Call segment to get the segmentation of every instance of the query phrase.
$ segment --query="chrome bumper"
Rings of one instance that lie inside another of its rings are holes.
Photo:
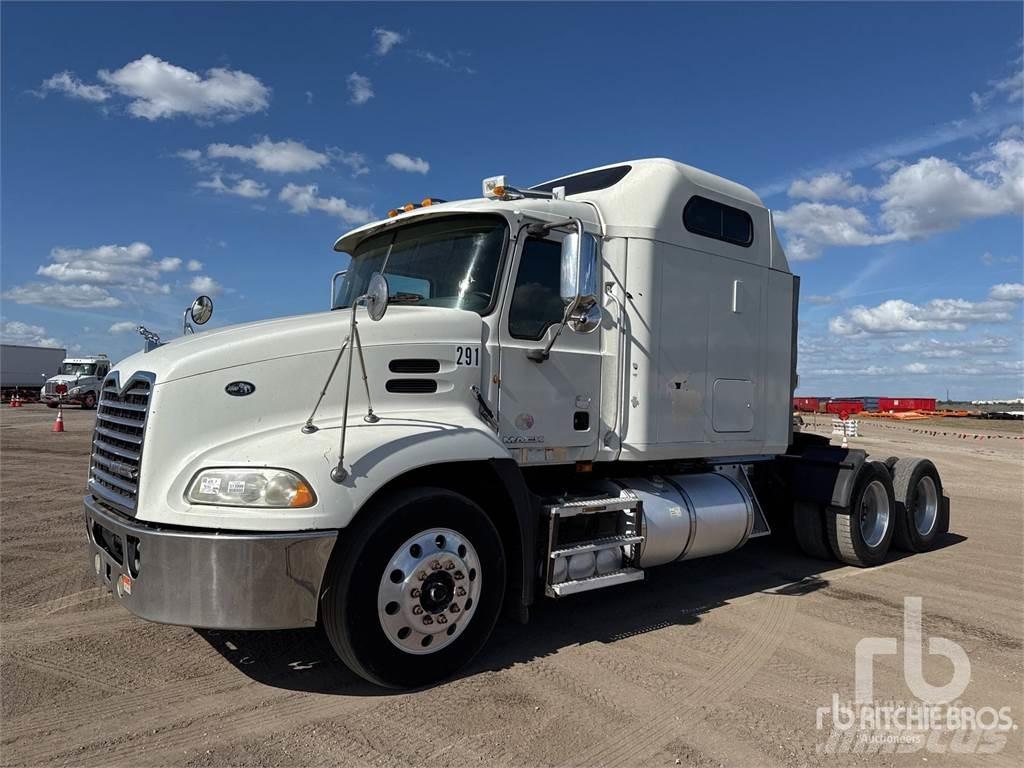
[[[123,518],[99,506],[89,495],[83,501],[91,562],[98,583],[110,589],[128,610],[150,621],[195,627],[246,630],[308,627],[316,624],[318,599],[322,580],[338,532],[254,533],[237,534],[196,531],[169,530]]]

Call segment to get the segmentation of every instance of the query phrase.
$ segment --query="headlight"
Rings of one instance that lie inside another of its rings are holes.
[[[202,470],[193,478],[185,495],[190,503],[226,506],[273,508],[300,508],[312,506],[316,500],[314,492],[305,480],[295,473],[280,469],[232,468]]]
[[[72,395],[77,395],[81,394],[82,390],[81,387],[75,387],[70,390],[69,394]]]

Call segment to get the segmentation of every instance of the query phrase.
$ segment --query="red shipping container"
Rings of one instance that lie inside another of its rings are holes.
[[[851,415],[859,413],[865,410],[863,401],[859,400],[830,400],[826,406],[826,412],[840,415],[844,413]]]
[[[794,409],[799,411],[810,412],[816,412],[819,408],[819,399],[815,397],[794,397],[793,401]]]
[[[879,410],[883,412],[902,412],[918,410],[926,410],[931,411],[936,409],[937,402],[935,398],[879,398]]]

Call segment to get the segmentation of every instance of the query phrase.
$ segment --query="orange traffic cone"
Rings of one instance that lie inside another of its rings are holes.
[[[58,409],[58,413],[55,421],[52,427],[52,432],[58,433],[62,433],[65,431],[62,410],[62,405]]]
[[[16,394],[12,394],[9,401],[9,407],[12,408],[16,408],[17,406],[17,398]]]
[[[16,394],[14,397],[14,403],[13,407],[18,408],[22,407],[22,401],[20,397]]]

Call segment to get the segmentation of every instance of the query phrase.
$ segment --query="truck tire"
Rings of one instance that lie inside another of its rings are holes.
[[[485,512],[470,499],[446,489],[425,487],[393,491],[374,501],[350,529],[342,531],[325,576],[321,600],[321,620],[335,652],[352,671],[371,682],[389,688],[409,688],[433,683],[448,677],[474,657],[488,639],[499,615],[505,590],[506,568],[501,538]]]
[[[96,408],[96,397],[94,393],[90,392],[82,397],[81,409],[86,410],[90,410]]]
[[[914,552],[924,552],[933,548],[940,534],[949,531],[948,509],[943,500],[943,487],[938,471],[929,459],[909,458],[898,459],[893,468],[893,480],[896,503],[896,525],[894,535],[894,545],[903,550]]]
[[[834,554],[841,561],[848,564],[863,567],[881,564],[885,559],[894,535],[896,511],[893,481],[886,466],[880,462],[865,462],[860,469],[851,494],[849,506],[844,508],[830,506],[826,514],[829,539]]]
[[[834,559],[826,531],[822,506],[818,503],[800,500],[796,500],[793,506],[793,524],[796,540],[802,552],[806,555],[813,558],[830,561]]]

